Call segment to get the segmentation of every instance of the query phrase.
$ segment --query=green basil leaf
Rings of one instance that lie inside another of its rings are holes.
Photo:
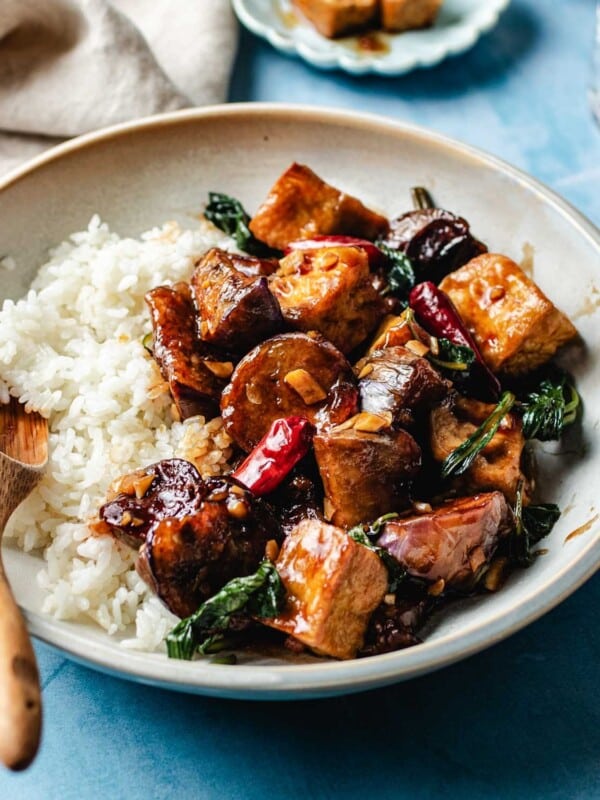
[[[214,192],[209,192],[209,201],[204,213],[205,217],[217,227],[234,238],[239,249],[254,256],[264,257],[274,254],[272,250],[266,245],[255,238],[249,228],[250,217],[238,200],[225,194]]]
[[[380,240],[374,243],[382,252],[386,258],[387,264],[387,292],[392,294],[407,304],[410,291],[416,283],[416,279],[413,267],[408,257],[400,251],[392,248],[383,241]]]
[[[388,591],[393,594],[402,582],[406,579],[407,573],[397,560],[384,549],[374,544],[371,539],[376,537],[380,534],[383,527],[387,521],[398,517],[398,513],[389,513],[380,517],[370,524],[361,524],[354,527],[348,531],[348,535],[355,541],[371,550],[378,555],[388,572]]]
[[[472,465],[476,457],[489,443],[496,433],[503,419],[510,410],[515,401],[515,396],[510,392],[506,391],[502,395],[496,407],[486,420],[477,428],[475,432],[445,458],[441,468],[441,477],[444,479],[462,474]]]
[[[514,509],[515,527],[510,543],[509,549],[512,560],[521,567],[529,567],[533,561],[536,554],[531,550],[533,546],[550,533],[562,513],[556,504],[545,504],[524,506],[522,501],[523,487],[522,482],[518,487]]]
[[[564,375],[554,382],[548,379],[542,380],[536,391],[530,392],[524,402],[519,405],[523,411],[523,432],[526,438],[543,441],[558,440],[561,436],[564,428],[575,421],[580,403],[580,398],[574,386],[568,382]]]
[[[284,605],[285,591],[281,580],[273,563],[265,558],[254,574],[234,579],[229,582],[216,594],[201,605],[195,613],[179,622],[168,635],[166,639],[168,657],[190,660],[196,652],[205,653],[215,651],[224,640],[224,634],[227,630],[234,614],[244,613],[264,617],[274,617]]]

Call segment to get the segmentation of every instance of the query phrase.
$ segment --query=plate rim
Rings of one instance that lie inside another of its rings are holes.
[[[415,69],[433,67],[449,57],[459,55],[474,46],[481,36],[495,27],[501,15],[506,9],[512,0],[487,0],[483,8],[484,15],[478,24],[472,23],[466,27],[462,38],[453,44],[439,44],[431,49],[428,55],[418,54],[399,63],[390,58],[391,53],[355,56],[340,47],[334,47],[331,53],[316,48],[299,41],[291,34],[287,35],[281,32],[272,24],[263,23],[248,6],[248,0],[232,0],[233,9],[240,23],[254,34],[267,41],[273,48],[287,55],[295,55],[315,67],[324,70],[340,69],[350,74],[359,75],[372,74],[391,77],[405,74]],[[335,40],[325,40],[331,43],[335,45]]]
[[[510,636],[558,605],[593,575],[600,566],[600,524],[595,524],[588,533],[589,540],[576,559],[553,575],[534,591],[524,593],[517,604],[484,623],[474,625],[467,634],[459,631],[402,651],[343,662],[328,661],[298,665],[238,665],[234,668],[202,662],[166,662],[164,654],[151,654],[122,649],[126,663],[115,665],[115,641],[79,641],[75,623],[61,622],[34,612],[25,612],[30,631],[37,638],[56,648],[69,658],[107,673],[179,691],[224,697],[260,699],[299,699],[360,691],[408,679],[436,670],[474,654]],[[551,206],[585,237],[600,254],[600,230],[585,216],[543,183],[504,161],[482,150],[420,126],[368,113],[292,104],[268,103],[239,103],[170,112],[124,123],[87,134],[65,142],[39,155],[0,178],[0,193],[37,170],[74,152],[139,130],[154,129],[218,117],[280,118],[288,122],[292,117],[315,123],[333,123],[365,128],[396,135],[400,139],[408,136],[452,152],[453,158],[460,157],[510,177]]]

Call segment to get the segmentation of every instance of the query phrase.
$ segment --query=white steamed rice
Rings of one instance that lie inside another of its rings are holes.
[[[14,515],[5,534],[26,551],[43,550],[46,565],[37,578],[47,594],[42,611],[60,619],[92,619],[110,634],[125,635],[123,645],[137,649],[156,650],[175,619],[141,581],[133,566],[135,553],[108,536],[91,535],[87,524],[102,503],[108,487],[117,476],[159,460],[177,455],[194,462],[203,476],[221,473],[230,454],[230,441],[218,418],[206,423],[201,416],[182,423],[172,422],[169,389],[140,341],[151,329],[143,297],[146,291],[160,284],[189,279],[195,259],[213,245],[231,248],[232,242],[210,225],[183,231],[174,222],[144,234],[139,240],[120,238],[95,216],[86,231],[74,234],[54,251],[50,260],[41,268],[26,297],[18,302],[6,301],[0,311],[0,402],[7,401],[9,392],[49,419],[50,466],[42,482]],[[135,636],[128,635],[128,627],[135,622]],[[2,268],[15,268],[12,260]]]

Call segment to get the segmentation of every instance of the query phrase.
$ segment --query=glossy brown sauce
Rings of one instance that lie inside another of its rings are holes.
[[[370,33],[357,37],[357,48],[360,52],[371,53],[386,53],[390,51],[389,43],[380,35],[376,33]]]
[[[338,40],[348,48],[353,50],[360,55],[375,53],[379,53],[383,54],[390,51],[390,46],[388,41],[383,35],[376,32],[369,32],[365,34]]]
[[[565,538],[565,542],[573,539],[578,536],[583,534],[590,530],[590,529],[600,516],[600,514],[597,513],[585,523],[580,526],[574,530]]]
[[[273,7],[276,14],[280,19],[284,26],[289,29],[292,29],[300,23],[297,15],[294,10],[282,8],[280,2],[276,0],[273,3]]]
[[[582,317],[589,316],[595,313],[598,308],[600,308],[600,291],[597,287],[593,286],[589,289],[589,293],[584,298],[581,307],[572,315],[572,319],[576,320]]]

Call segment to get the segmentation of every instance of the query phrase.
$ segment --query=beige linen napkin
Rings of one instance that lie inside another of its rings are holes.
[[[58,141],[96,128],[163,111],[225,101],[237,40],[237,28],[228,0],[0,0],[0,174]]]

